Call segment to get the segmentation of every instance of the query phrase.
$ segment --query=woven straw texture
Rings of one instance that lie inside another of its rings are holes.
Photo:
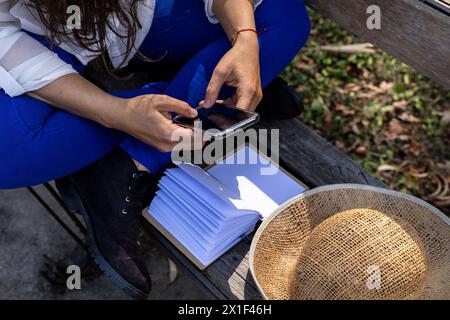
[[[261,292],[269,299],[450,299],[450,231],[449,220],[435,208],[416,198],[399,193],[371,187],[354,185],[338,185],[314,189],[286,203],[261,225],[253,241],[250,259],[252,273]]]

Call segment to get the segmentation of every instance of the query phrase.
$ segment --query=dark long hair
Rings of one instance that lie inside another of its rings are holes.
[[[137,5],[141,0],[56,0],[29,0],[29,5],[31,10],[42,23],[48,32],[48,36],[53,43],[57,44],[63,41],[69,41],[101,57],[94,62],[99,67],[103,67],[110,71],[114,71],[108,57],[106,40],[108,30],[110,30],[123,39],[126,39],[127,49],[123,59],[128,58],[133,48],[137,31],[141,26],[138,18]],[[69,15],[67,12],[68,7],[74,5],[79,6],[81,13],[81,28],[70,30],[66,27]],[[127,31],[126,34],[121,33],[113,26],[108,18],[112,14],[114,14]]]

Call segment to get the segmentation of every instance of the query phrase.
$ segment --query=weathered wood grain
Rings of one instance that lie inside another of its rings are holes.
[[[336,183],[360,183],[383,187],[384,185],[372,176],[365,170],[336,148],[299,121],[295,119],[291,120],[263,120],[258,124],[257,128],[280,129],[280,154],[282,166],[299,178],[311,187]],[[170,254],[173,260],[188,270],[211,295],[213,298],[224,299],[241,299],[252,300],[261,298],[251,277],[249,270],[248,254],[251,242],[251,237],[247,237],[226,254],[204,271],[199,270],[179,251],[145,220],[144,224],[152,234]]]
[[[450,16],[418,0],[306,0],[307,4],[312,8],[319,11],[348,30],[365,39],[380,48],[390,53],[399,59],[446,88],[450,90]],[[381,10],[381,30],[369,30],[365,24],[369,15],[365,12],[370,5],[378,5]]]

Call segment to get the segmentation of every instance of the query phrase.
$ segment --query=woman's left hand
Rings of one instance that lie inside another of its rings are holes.
[[[262,91],[260,74],[259,53],[259,47],[257,35],[252,32],[243,32],[238,36],[234,45],[224,56],[218,64],[215,69],[207,89],[204,103],[206,108],[210,107],[215,104],[218,98],[221,88],[225,85],[236,88],[236,92],[229,102],[234,104],[238,108],[254,111],[262,98]]]

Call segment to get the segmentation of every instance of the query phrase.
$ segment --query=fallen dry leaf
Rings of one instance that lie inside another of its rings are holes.
[[[381,93],[385,93],[392,89],[394,85],[394,84],[395,83],[391,82],[382,81],[380,84],[379,88],[381,91]]]
[[[301,58],[296,61],[294,65],[295,67],[301,70],[306,70],[308,69],[317,67],[317,66],[316,62],[312,59],[306,56],[302,56]]]
[[[400,170],[396,167],[392,165],[384,164],[382,165],[381,165],[377,168],[377,172],[379,173],[387,171],[396,171]]]
[[[357,124],[352,124],[351,128],[353,133],[357,135],[361,135],[359,134],[361,133],[359,128]]]
[[[394,108],[398,109],[403,110],[408,106],[408,102],[405,100],[401,100],[399,101],[395,101],[393,104]]]
[[[450,174],[450,161],[446,161],[445,163],[439,163],[438,162],[437,167],[443,170],[448,172],[449,176]]]
[[[400,121],[396,119],[392,119],[389,124],[387,129],[383,130],[383,134],[387,141],[392,141],[397,139],[402,140],[407,140],[410,138],[409,137],[406,133],[405,129]]]
[[[391,82],[382,81],[380,84],[380,86],[376,86],[372,84],[366,84],[366,88],[377,93],[378,94],[383,94],[387,92],[392,88],[394,84]]]
[[[346,150],[345,144],[344,143],[340,141],[336,141],[335,144],[336,147],[340,150],[345,152]]]
[[[421,123],[421,120],[413,115],[409,113],[405,112],[404,112],[398,116],[399,119],[405,122],[410,123]]]
[[[422,150],[421,145],[413,138],[412,140],[411,138],[411,142],[409,150],[410,153],[417,157],[418,156],[419,156]]]
[[[450,110],[446,110],[445,112],[444,110],[441,120],[441,126],[450,126]]]
[[[355,114],[355,110],[351,109],[344,105],[339,103],[336,103],[335,105],[335,109],[340,112],[341,112],[345,115],[353,115]]]
[[[435,183],[436,187],[434,191],[434,192],[425,197],[429,200],[433,200],[434,199],[441,194],[443,186],[443,183],[439,176],[437,174],[433,174],[432,177],[432,181]]]
[[[367,147],[363,146],[360,146],[356,148],[355,153],[359,155],[366,155],[368,150]]]

